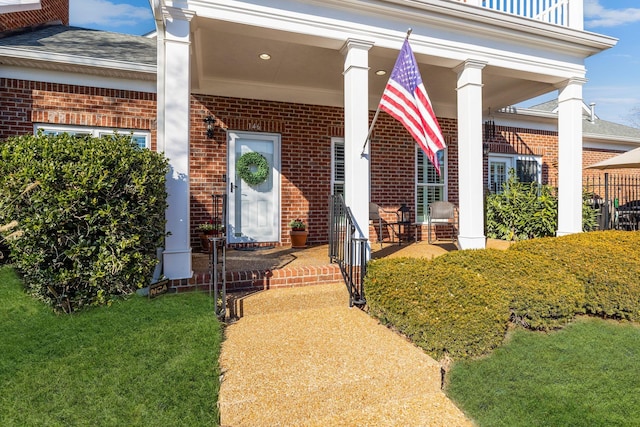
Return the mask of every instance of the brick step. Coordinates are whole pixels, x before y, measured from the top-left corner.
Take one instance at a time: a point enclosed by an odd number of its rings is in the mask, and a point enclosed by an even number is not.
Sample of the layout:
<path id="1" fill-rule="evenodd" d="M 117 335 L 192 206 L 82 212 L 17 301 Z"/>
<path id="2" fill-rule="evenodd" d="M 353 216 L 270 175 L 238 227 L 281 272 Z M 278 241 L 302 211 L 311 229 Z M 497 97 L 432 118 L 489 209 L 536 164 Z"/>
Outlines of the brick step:
<path id="1" fill-rule="evenodd" d="M 341 281 L 342 277 L 339 268 L 335 263 L 330 265 L 290 267 L 280 269 L 231 272 L 226 273 L 227 291 L 249 291 L 307 286 Z M 211 278 L 210 272 L 197 272 L 189 279 L 172 280 L 170 284 L 174 291 L 179 292 L 198 290 L 208 291 Z"/>

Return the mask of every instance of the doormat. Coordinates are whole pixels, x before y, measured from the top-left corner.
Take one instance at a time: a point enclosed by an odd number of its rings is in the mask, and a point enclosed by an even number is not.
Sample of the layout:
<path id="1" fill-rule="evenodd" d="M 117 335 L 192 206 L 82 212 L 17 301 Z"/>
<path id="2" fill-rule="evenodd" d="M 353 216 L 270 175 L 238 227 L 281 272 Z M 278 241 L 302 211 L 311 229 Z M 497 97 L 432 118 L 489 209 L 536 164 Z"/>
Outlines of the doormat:
<path id="1" fill-rule="evenodd" d="M 276 247 L 274 246 L 250 246 L 246 247 L 240 247 L 234 248 L 234 250 L 239 251 L 256 251 L 261 250 L 272 249 Z"/>

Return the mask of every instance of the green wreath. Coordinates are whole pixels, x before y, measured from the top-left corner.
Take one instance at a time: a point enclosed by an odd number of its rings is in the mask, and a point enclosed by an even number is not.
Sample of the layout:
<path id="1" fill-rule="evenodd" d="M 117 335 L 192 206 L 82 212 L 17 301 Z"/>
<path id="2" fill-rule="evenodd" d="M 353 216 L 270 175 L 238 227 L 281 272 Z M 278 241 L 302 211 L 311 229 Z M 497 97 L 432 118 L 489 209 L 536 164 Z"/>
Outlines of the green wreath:
<path id="1" fill-rule="evenodd" d="M 267 159 L 259 153 L 255 152 L 249 152 L 242 155 L 236 162 L 236 173 L 241 179 L 251 186 L 255 186 L 264 182 L 268 178 L 270 168 Z"/>

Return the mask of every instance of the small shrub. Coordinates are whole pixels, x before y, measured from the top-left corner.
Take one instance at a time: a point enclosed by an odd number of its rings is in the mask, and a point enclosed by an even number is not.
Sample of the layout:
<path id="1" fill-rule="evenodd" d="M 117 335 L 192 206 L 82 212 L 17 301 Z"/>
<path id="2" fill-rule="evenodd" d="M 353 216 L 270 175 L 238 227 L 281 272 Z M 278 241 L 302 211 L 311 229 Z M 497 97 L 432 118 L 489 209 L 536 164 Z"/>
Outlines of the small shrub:
<path id="1" fill-rule="evenodd" d="M 386 324 L 392 325 L 435 358 L 440 358 L 447 354 L 455 358 L 473 356 L 486 353 L 502 342 L 509 319 L 508 296 L 502 288 L 493 286 L 481 276 L 454 265 L 433 263 L 423 259 L 397 258 L 372 261 L 368 267 L 366 287 L 370 313 Z"/>
<path id="2" fill-rule="evenodd" d="M 503 192 L 499 194 L 490 194 L 487 198 L 486 207 L 487 237 L 511 241 L 525 240 L 533 238 L 554 236 L 557 229 L 558 203 L 555 189 L 548 185 L 539 185 L 535 183 L 522 183 L 518 182 L 513 169 L 510 169 L 508 180 L 504 183 Z M 584 191 L 582 209 L 582 231 L 590 231 L 595 229 L 597 225 L 597 212 L 588 201 L 594 197 L 588 193 Z"/>
<path id="3" fill-rule="evenodd" d="M 160 154 L 137 148 L 127 136 L 76 137 L 65 134 L 54 136 L 39 135 L 12 138 L 0 144 L 0 225 L 18 220 L 20 237 L 9 241 L 13 261 L 22 274 L 28 291 L 35 296 L 66 311 L 91 304 L 105 304 L 115 296 L 126 294 L 148 283 L 156 262 L 156 248 L 163 244 L 166 203 L 165 176 L 167 172 L 167 161 Z"/>
<path id="4" fill-rule="evenodd" d="M 486 202 L 487 232 L 488 237 L 511 241 L 554 235 L 557 228 L 557 200 L 551 187 L 546 185 L 540 186 L 536 183 L 518 183 L 514 170 L 510 169 L 508 178 L 504 185 L 502 193 L 489 195 Z"/>

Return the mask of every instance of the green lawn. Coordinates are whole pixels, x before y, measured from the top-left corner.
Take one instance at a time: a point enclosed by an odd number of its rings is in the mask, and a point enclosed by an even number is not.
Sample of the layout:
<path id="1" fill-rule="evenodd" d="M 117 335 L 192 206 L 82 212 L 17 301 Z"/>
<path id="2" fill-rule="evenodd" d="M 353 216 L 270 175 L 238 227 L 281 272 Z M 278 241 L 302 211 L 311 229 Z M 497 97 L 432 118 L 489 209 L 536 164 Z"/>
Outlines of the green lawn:
<path id="1" fill-rule="evenodd" d="M 223 330 L 214 315 L 212 301 L 204 294 L 168 295 L 152 300 L 140 297 L 118 302 L 109 307 L 96 308 L 71 315 L 57 315 L 39 302 L 24 294 L 19 280 L 9 267 L 0 267 L 0 426 L 170 426 L 219 425 L 217 405 L 219 385 L 218 359 Z"/>
<path id="2" fill-rule="evenodd" d="M 485 358 L 455 363 L 448 377 L 447 394 L 480 426 L 572 426 L 640 426 L 640 325 L 614 322 L 584 317 L 560 331 L 547 334 L 516 329 L 507 343 Z"/>

